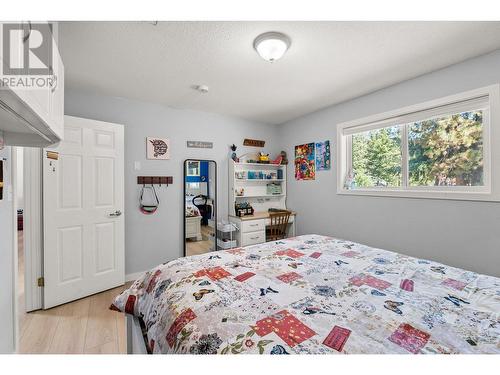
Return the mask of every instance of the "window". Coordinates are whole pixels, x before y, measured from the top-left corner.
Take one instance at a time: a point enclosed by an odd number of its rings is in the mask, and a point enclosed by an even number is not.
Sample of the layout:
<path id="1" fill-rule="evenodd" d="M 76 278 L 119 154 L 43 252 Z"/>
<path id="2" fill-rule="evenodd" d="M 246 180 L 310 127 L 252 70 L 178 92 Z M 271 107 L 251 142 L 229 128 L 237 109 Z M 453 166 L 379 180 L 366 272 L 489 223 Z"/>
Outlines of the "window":
<path id="1" fill-rule="evenodd" d="M 498 192 L 500 181 L 497 176 L 491 176 L 493 150 L 497 160 L 500 149 L 490 149 L 490 145 L 496 144 L 490 133 L 490 123 L 493 115 L 497 117 L 498 97 L 498 85 L 410 107 L 362 120 L 338 125 L 338 192 L 348 194 L 377 195 L 455 199 L 500 200 Z"/>
<path id="2" fill-rule="evenodd" d="M 354 172 L 354 183 L 351 187 L 398 187 L 402 185 L 402 165 L 401 142 L 401 126 L 392 126 L 353 134 L 351 143 L 352 163 L 350 170 Z"/>
<path id="3" fill-rule="evenodd" d="M 465 112 L 456 113 L 436 118 L 415 122 L 408 125 L 408 140 L 409 186 L 484 186 L 483 126 L 483 109 L 476 109 Z"/>
<path id="4" fill-rule="evenodd" d="M 198 161 L 189 161 L 187 162 L 186 171 L 186 175 L 188 176 L 192 176 L 197 177 L 195 176 L 200 176 L 200 162 Z"/>

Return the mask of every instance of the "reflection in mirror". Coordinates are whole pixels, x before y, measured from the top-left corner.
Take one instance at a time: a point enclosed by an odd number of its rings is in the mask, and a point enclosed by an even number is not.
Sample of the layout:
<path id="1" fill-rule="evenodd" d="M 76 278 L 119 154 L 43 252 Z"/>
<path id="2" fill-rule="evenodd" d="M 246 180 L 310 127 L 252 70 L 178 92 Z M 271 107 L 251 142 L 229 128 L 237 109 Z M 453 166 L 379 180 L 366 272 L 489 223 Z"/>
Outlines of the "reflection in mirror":
<path id="1" fill-rule="evenodd" d="M 215 226 L 217 222 L 216 209 L 216 162 L 207 160 L 186 160 L 184 164 L 184 196 L 185 218 L 184 226 L 185 230 L 185 256 L 197 255 L 209 252 L 215 250 L 216 236 Z"/>

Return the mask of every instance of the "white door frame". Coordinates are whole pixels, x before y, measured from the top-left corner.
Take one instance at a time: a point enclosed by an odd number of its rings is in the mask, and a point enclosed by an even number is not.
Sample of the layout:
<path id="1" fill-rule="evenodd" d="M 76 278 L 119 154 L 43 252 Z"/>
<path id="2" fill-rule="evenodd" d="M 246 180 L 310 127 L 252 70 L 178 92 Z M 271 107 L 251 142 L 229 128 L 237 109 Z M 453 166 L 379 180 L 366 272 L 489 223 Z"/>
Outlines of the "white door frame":
<path id="1" fill-rule="evenodd" d="M 42 224 L 41 220 L 42 210 L 42 173 L 41 149 L 33 148 L 24 148 L 23 169 L 24 176 L 23 180 L 24 200 L 23 228 L 24 242 L 24 285 L 25 307 L 26 311 L 38 310 L 42 308 L 42 288 L 38 287 L 37 282 L 38 278 L 42 276 Z M 18 171 L 17 166 L 17 148 L 12 146 L 11 150 L 12 206 L 12 224 L 13 278 L 13 291 L 12 289 L 14 328 L 14 348 L 17 353 L 19 346 L 18 289 L 17 285 L 19 264 L 17 240 L 17 194 L 16 183 Z"/>
<path id="2" fill-rule="evenodd" d="M 18 284 L 17 286 L 18 278 L 18 241 L 17 218 L 17 187 L 16 189 L 17 181 L 17 151 L 16 147 L 11 147 L 11 161 L 12 194 L 13 210 L 12 214 L 13 226 L 13 236 L 12 241 L 14 270 L 13 271 L 13 281 L 14 291 L 13 296 L 14 300 L 13 307 L 14 329 L 14 347 L 16 354 L 19 347 L 19 341 L 20 335 L 18 313 Z"/>
<path id="3" fill-rule="evenodd" d="M 13 269 L 12 276 L 12 300 L 13 298 L 12 306 L 13 338 L 14 352 L 17 353 L 19 345 L 19 331 L 18 308 L 18 287 L 17 283 L 18 277 L 18 254 L 17 231 L 17 214 L 16 189 L 17 167 L 17 154 L 15 146 L 10 148 L 10 164 L 7 179 L 10 179 L 10 184 L 12 204 L 12 210 L 11 214 L 12 222 L 12 255 L 12 265 Z M 9 191 L 7 190 L 4 195 L 6 195 L 5 199 L 9 200 Z"/>
<path id="4" fill-rule="evenodd" d="M 13 298 L 14 338 L 15 353 L 18 351 L 20 337 L 19 333 L 18 304 L 18 242 L 17 219 L 17 193 L 16 178 L 18 173 L 24 173 L 23 183 L 24 195 L 24 212 L 23 219 L 25 276 L 25 307 L 26 311 L 42 309 L 42 288 L 37 286 L 37 279 L 42 276 L 42 229 L 41 225 L 42 205 L 41 192 L 42 182 L 41 165 L 42 167 L 41 149 L 33 148 L 24 148 L 23 171 L 17 171 L 17 153 L 16 147 L 11 147 L 11 169 L 10 178 L 11 178 L 13 210 L 12 215 L 12 223 L 13 231 L 12 235 L 13 267 L 13 289 L 12 294 Z"/>
<path id="5" fill-rule="evenodd" d="M 42 193 L 42 148 L 24 148 L 24 213 L 23 217 L 25 278 L 25 305 L 26 311 L 30 311 L 37 310 L 42 308 L 42 288 L 38 286 L 38 278 L 43 277 L 43 235 L 42 220 L 43 216 Z"/>

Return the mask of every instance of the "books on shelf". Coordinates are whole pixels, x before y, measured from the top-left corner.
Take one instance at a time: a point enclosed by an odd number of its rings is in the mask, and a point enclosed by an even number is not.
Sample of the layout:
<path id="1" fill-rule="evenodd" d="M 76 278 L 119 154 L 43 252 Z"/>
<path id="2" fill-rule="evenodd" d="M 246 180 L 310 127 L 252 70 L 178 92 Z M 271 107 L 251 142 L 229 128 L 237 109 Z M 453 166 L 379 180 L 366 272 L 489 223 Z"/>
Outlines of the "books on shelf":
<path id="1" fill-rule="evenodd" d="M 238 180 L 248 181 L 253 180 L 283 180 L 283 174 L 282 170 L 260 170 L 258 171 L 250 170 L 248 171 L 235 171 L 235 179 Z"/>

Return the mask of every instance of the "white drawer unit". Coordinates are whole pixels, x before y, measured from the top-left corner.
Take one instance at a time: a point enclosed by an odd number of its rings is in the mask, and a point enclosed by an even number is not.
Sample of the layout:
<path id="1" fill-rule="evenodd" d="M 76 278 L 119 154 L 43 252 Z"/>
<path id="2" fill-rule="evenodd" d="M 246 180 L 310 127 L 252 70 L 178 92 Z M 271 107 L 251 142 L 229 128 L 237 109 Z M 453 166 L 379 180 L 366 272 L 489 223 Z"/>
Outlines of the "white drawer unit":
<path id="1" fill-rule="evenodd" d="M 242 233 L 252 232 L 259 231 L 265 231 L 265 228 L 266 224 L 265 219 L 260 219 L 262 220 L 256 220 L 242 221 L 241 223 L 241 227 L 240 229 Z"/>
<path id="2" fill-rule="evenodd" d="M 187 217 L 185 223 L 185 238 L 195 238 L 199 241 L 203 240 L 202 239 L 201 228 L 201 216 L 198 216 L 194 217 Z"/>
<path id="3" fill-rule="evenodd" d="M 253 232 L 241 233 L 241 246 L 247 246 L 266 242 L 266 234 L 265 229 L 261 231 Z"/>
<path id="4" fill-rule="evenodd" d="M 237 217 L 229 217 L 229 220 L 235 224 L 239 230 L 235 233 L 235 237 L 237 241 L 237 246 L 245 246 L 257 244 L 266 242 L 266 219 L 246 220 L 242 220 Z"/>
<path id="5" fill-rule="evenodd" d="M 244 217 L 242 218 L 234 216 L 229 216 L 229 221 L 235 224 L 238 230 L 235 234 L 235 237 L 237 241 L 237 246 L 247 246 L 266 242 L 266 227 L 270 225 L 270 221 L 268 213 L 259 213 L 252 218 Z M 293 213 L 289 221 L 288 231 L 287 237 L 291 237 L 295 236 L 295 213 Z"/>

